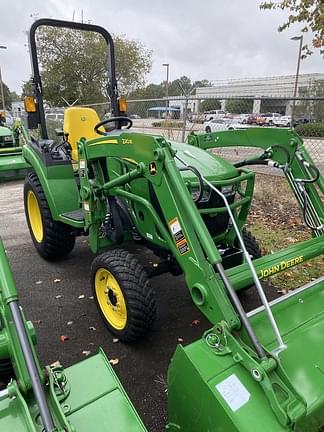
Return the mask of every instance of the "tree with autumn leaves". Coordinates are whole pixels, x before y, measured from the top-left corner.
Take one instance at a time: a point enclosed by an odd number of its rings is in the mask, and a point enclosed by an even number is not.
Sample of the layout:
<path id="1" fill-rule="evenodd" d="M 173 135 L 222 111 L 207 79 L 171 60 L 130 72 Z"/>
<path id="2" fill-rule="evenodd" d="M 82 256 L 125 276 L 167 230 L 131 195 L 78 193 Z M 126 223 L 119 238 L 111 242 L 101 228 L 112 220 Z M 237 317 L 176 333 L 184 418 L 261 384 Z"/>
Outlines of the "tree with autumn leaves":
<path id="1" fill-rule="evenodd" d="M 306 56 L 312 54 L 314 49 L 318 49 L 321 55 L 324 57 L 324 4 L 323 0 L 283 0 L 281 1 L 266 1 L 260 4 L 260 8 L 264 10 L 279 10 L 288 11 L 289 15 L 287 19 L 278 29 L 280 32 L 286 30 L 293 24 L 297 23 L 302 25 L 301 30 L 302 33 L 312 32 L 312 46 L 304 45 L 303 50 L 303 55 Z"/>

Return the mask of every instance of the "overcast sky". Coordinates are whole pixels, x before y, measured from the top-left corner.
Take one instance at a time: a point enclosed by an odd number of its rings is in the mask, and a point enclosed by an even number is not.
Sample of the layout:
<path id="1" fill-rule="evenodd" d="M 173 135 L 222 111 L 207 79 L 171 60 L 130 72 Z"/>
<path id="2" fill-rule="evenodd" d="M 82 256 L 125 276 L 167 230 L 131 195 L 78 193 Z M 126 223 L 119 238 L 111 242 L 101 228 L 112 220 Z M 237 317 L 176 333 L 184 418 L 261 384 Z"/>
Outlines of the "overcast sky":
<path id="1" fill-rule="evenodd" d="M 80 20 L 82 9 L 84 19 L 103 26 L 115 34 L 125 33 L 128 38 L 138 39 L 153 51 L 153 68 L 146 81 L 158 83 L 165 79 L 165 70 L 161 63 L 170 63 L 170 80 L 186 75 L 194 80 L 203 79 L 212 80 L 294 74 L 296 69 L 298 43 L 290 40 L 291 36 L 298 35 L 301 26 L 297 25 L 292 29 L 281 33 L 277 32 L 278 25 L 282 23 L 285 13 L 275 11 L 259 11 L 259 0 L 232 0 L 228 1 L 214 0 L 195 1 L 191 0 L 122 0 L 22 0 L 6 1 L 2 0 L 0 12 L 0 45 L 6 45 L 8 50 L 0 50 L 0 63 L 4 80 L 11 90 L 21 91 L 22 80 L 27 80 L 30 73 L 30 65 L 26 45 L 27 40 L 26 32 L 33 20 L 31 15 L 37 13 L 39 17 L 47 17 L 70 20 L 75 12 L 75 20 Z M 317 53 L 301 63 L 301 73 L 324 72 L 323 61 Z"/>

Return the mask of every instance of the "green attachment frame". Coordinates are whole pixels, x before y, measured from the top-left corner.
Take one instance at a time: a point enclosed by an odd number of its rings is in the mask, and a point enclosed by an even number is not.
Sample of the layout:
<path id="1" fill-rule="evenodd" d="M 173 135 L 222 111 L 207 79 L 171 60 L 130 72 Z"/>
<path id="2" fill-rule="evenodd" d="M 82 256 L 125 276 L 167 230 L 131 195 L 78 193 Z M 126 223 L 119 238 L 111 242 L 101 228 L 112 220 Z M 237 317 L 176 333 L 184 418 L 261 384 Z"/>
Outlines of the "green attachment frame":
<path id="1" fill-rule="evenodd" d="M 40 366 L 34 349 L 35 339 L 35 334 L 31 323 L 25 321 L 21 309 L 18 305 L 18 294 L 1 239 L 0 240 L 0 360 L 10 360 L 14 370 L 14 374 L 6 389 L 0 392 L 0 430 L 20 432 L 39 432 L 43 430 L 50 432 L 87 432 L 91 429 L 97 431 L 105 429 L 108 425 L 116 432 L 123 432 L 130 430 L 137 432 L 146 432 L 145 428 L 102 350 L 97 354 L 64 370 L 60 365 L 48 367 L 44 371 Z M 31 351 L 32 359 L 27 359 L 24 342 L 20 337 L 20 332 L 16 325 L 13 304 L 17 306 L 16 312 L 21 315 L 22 323 L 26 333 L 28 347 Z M 39 378 L 43 396 L 42 407 L 33 383 L 33 378 L 29 372 L 28 361 L 32 361 L 36 367 L 35 372 Z M 48 423 L 44 422 L 45 417 L 41 414 L 45 410 L 48 414 Z"/>

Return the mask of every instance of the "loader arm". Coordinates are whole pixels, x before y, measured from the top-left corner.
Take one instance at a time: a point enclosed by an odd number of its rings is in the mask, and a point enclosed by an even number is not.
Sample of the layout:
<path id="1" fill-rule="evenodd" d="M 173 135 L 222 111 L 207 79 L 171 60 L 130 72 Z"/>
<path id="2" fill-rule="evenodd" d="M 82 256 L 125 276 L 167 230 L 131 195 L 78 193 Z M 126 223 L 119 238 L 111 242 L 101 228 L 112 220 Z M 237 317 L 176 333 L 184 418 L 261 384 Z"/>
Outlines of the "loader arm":
<path id="1" fill-rule="evenodd" d="M 264 153 L 239 162 L 234 165 L 238 166 L 255 165 L 257 164 L 264 165 L 278 168 L 282 170 L 293 192 L 302 211 L 306 225 L 312 230 L 314 236 L 319 236 L 324 234 L 324 207 L 323 203 L 324 185 L 324 178 L 316 167 L 301 137 L 293 130 L 266 128 L 247 128 L 247 129 L 228 131 L 215 132 L 206 134 L 192 134 L 188 136 L 188 144 L 207 150 L 212 149 L 234 147 L 253 147 L 262 149 Z"/>

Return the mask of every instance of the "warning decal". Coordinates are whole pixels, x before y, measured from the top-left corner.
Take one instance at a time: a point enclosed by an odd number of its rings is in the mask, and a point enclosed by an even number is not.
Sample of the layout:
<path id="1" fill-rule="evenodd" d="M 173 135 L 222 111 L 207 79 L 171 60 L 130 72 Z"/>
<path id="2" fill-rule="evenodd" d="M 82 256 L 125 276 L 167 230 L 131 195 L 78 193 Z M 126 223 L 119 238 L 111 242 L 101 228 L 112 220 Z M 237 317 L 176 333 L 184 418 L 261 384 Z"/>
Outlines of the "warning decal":
<path id="1" fill-rule="evenodd" d="M 177 247 L 181 255 L 185 254 L 185 253 L 189 252 L 190 249 L 180 224 L 178 218 L 173 218 L 169 223 L 170 229 L 174 238 Z"/>

